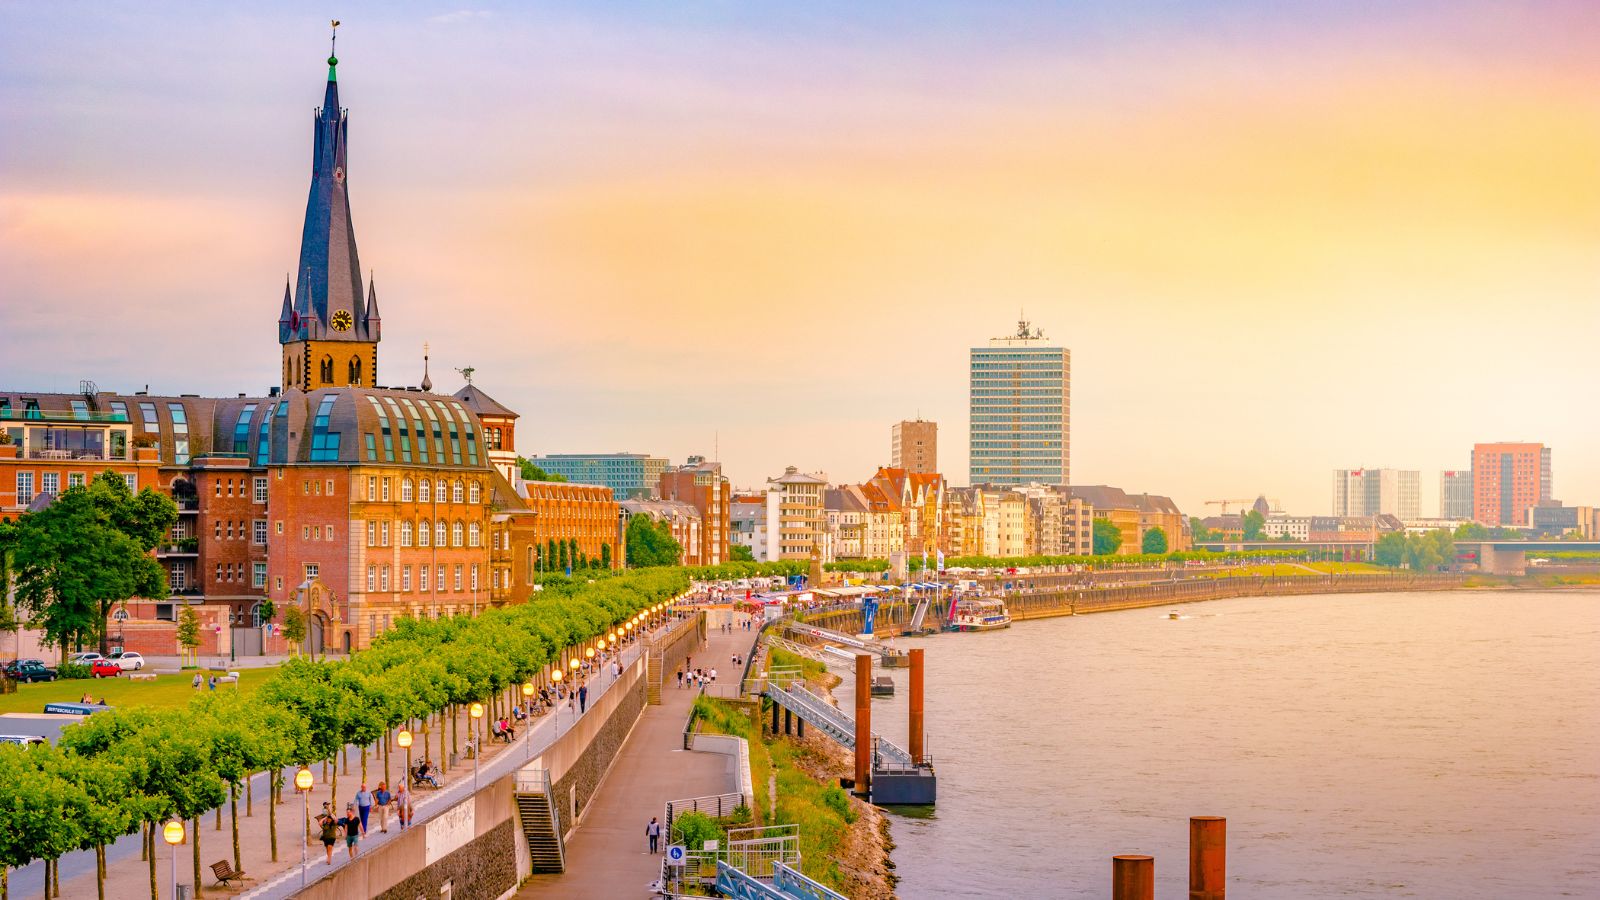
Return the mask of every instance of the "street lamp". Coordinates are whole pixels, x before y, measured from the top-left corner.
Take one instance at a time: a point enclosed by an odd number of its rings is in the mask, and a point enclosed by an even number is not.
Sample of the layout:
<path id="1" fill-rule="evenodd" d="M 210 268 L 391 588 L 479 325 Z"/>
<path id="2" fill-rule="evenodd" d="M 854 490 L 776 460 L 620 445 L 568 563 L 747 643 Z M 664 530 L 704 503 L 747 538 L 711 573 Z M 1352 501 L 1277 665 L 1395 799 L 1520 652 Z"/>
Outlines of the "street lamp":
<path id="1" fill-rule="evenodd" d="M 479 766 L 483 750 L 481 740 L 481 732 L 480 721 L 484 715 L 484 707 L 482 703 L 474 702 L 469 706 L 469 714 L 474 723 L 472 728 L 474 744 L 474 786 L 475 792 L 478 787 Z"/>
<path id="2" fill-rule="evenodd" d="M 411 748 L 413 744 L 413 734 L 407 729 L 401 729 L 396 736 L 396 741 L 400 747 L 406 751 L 406 769 L 407 775 L 404 783 L 408 785 L 411 777 L 411 769 L 412 763 Z"/>
<path id="3" fill-rule="evenodd" d="M 162 831 L 163 840 L 169 845 L 171 860 L 171 873 L 172 893 L 173 897 L 177 897 L 177 864 L 176 860 L 177 846 L 184 842 L 185 830 L 183 822 L 176 817 L 164 824 Z"/>
<path id="4" fill-rule="evenodd" d="M 302 888 L 306 883 L 306 873 L 308 865 L 307 854 L 307 847 L 309 843 L 309 795 L 314 782 L 314 776 L 308 766 L 302 765 L 297 771 L 294 778 L 294 786 L 297 792 L 303 793 L 304 801 L 304 811 L 307 834 L 303 836 L 302 845 Z"/>
<path id="5" fill-rule="evenodd" d="M 531 698 L 535 691 L 535 687 L 531 680 L 524 682 L 521 686 L 521 693 L 524 698 L 524 704 L 527 705 L 531 703 Z M 531 759 L 533 743 L 531 732 L 533 726 L 532 711 L 528 710 L 527 726 L 529 733 L 525 736 L 527 747 L 527 754 Z"/>
<path id="6" fill-rule="evenodd" d="M 550 679 L 556 686 L 556 694 L 554 707 L 555 719 L 555 737 L 559 738 L 560 730 L 560 709 L 561 707 L 560 686 L 564 673 L 558 665 L 552 667 L 550 675 Z"/>

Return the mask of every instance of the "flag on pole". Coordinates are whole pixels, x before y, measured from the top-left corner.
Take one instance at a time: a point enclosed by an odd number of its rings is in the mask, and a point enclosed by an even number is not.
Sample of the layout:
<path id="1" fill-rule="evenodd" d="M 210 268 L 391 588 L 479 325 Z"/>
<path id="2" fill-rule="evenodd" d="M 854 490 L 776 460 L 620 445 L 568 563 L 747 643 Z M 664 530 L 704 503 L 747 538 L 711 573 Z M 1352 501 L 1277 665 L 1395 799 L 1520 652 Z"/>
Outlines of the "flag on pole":
<path id="1" fill-rule="evenodd" d="M 942 549 L 936 551 L 937 555 L 937 567 L 939 572 L 943 572 L 945 569 L 945 556 Z"/>

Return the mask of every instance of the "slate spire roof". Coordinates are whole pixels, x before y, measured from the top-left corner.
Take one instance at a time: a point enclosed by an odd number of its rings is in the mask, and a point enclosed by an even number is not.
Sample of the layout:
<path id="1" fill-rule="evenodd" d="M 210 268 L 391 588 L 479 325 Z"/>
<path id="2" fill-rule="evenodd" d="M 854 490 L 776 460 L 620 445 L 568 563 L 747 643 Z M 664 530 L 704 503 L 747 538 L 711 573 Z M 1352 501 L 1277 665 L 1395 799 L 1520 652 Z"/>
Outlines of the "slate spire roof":
<path id="1" fill-rule="evenodd" d="M 290 321 L 280 321 L 280 343 L 306 339 L 371 342 L 379 340 L 377 316 L 364 298 L 364 294 L 348 195 L 347 166 L 348 112 L 339 106 L 336 57 L 330 56 L 324 103 L 315 113 L 312 178 L 306 210 Z M 349 313 L 350 325 L 346 331 L 333 326 L 339 312 Z"/>

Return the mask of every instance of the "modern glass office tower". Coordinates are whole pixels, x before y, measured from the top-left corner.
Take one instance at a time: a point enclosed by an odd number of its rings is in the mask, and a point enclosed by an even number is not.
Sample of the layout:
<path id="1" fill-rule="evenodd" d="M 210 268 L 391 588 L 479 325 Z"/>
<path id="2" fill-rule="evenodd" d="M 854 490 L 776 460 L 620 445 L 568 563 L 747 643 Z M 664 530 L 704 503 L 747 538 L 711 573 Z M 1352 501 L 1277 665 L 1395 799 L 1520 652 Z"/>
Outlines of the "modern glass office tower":
<path id="1" fill-rule="evenodd" d="M 1047 342 L 1040 331 L 1022 319 L 1015 334 L 990 340 L 987 347 L 972 347 L 970 366 L 970 454 L 969 475 L 971 484 L 1018 485 L 1033 483 L 1068 484 L 1070 449 L 1070 351 Z"/>

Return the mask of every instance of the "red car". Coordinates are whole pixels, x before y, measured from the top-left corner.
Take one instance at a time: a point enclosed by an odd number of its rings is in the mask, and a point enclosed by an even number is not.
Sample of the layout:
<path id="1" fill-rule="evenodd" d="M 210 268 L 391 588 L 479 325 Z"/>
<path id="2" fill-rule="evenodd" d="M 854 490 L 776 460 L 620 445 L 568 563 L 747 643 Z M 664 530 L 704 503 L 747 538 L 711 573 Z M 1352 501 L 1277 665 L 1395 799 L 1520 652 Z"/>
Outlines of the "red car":
<path id="1" fill-rule="evenodd" d="M 102 658 L 94 661 L 92 665 L 91 673 L 95 678 L 106 677 L 115 677 L 121 674 L 123 670 L 116 660 Z"/>

